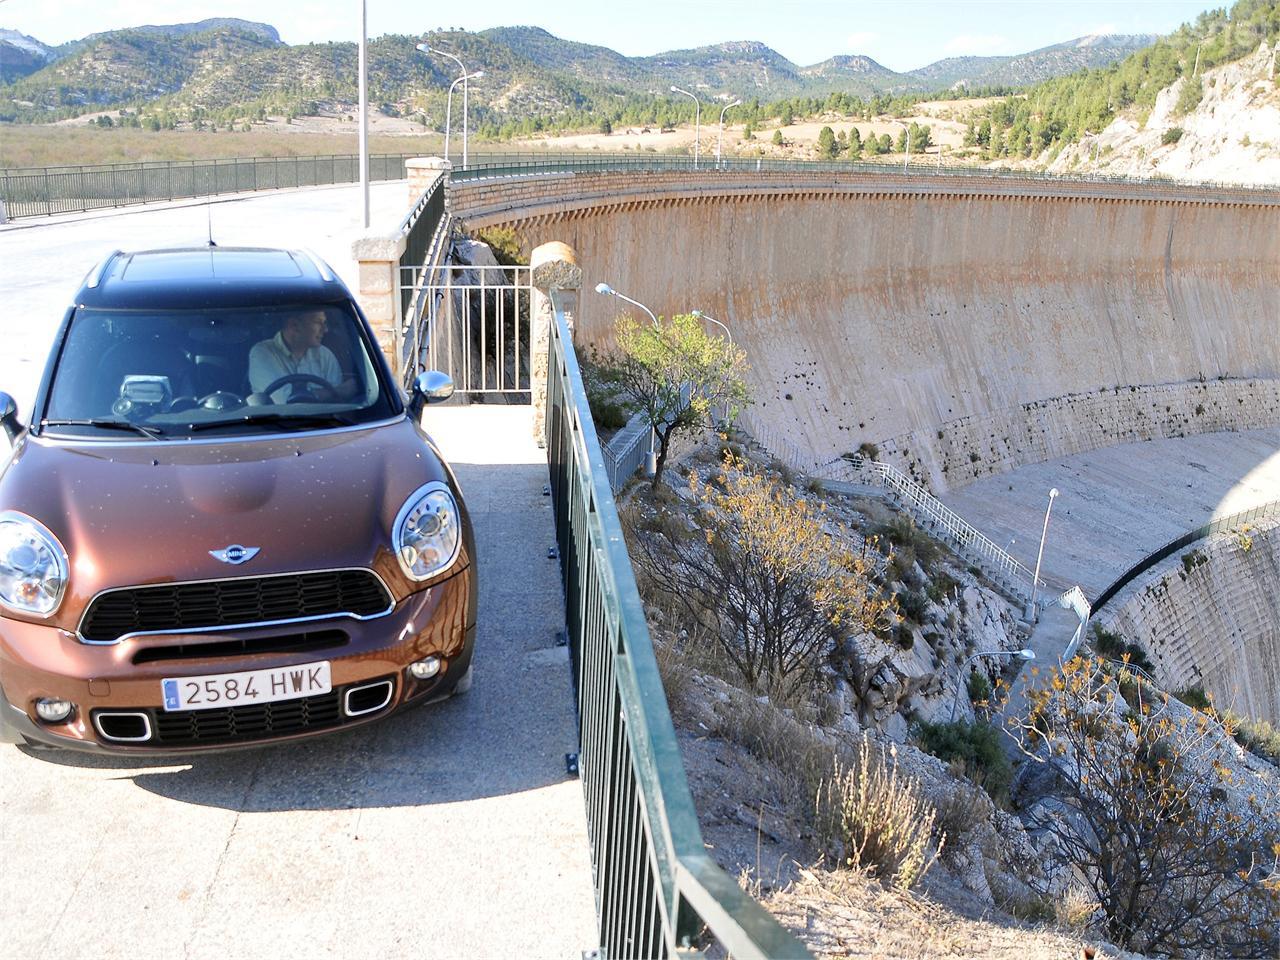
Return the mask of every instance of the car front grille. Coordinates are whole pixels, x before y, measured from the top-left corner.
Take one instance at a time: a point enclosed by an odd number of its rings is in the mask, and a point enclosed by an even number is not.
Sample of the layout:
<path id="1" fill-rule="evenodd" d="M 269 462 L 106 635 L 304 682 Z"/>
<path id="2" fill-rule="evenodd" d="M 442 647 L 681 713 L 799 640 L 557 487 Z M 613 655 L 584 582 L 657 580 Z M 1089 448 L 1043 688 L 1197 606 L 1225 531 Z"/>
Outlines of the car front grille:
<path id="1" fill-rule="evenodd" d="M 329 693 L 301 699 L 206 710 L 169 713 L 159 710 L 153 711 L 154 729 L 153 746 L 188 746 L 252 741 L 341 725 L 345 719 L 341 710 L 341 690 L 334 690 Z"/>
<path id="2" fill-rule="evenodd" d="M 372 571 L 355 569 L 134 587 L 106 591 L 93 599 L 81 623 L 80 636 L 88 642 L 111 643 L 126 635 L 141 632 L 179 632 L 341 615 L 366 618 L 388 613 L 393 603 L 384 584 Z"/>

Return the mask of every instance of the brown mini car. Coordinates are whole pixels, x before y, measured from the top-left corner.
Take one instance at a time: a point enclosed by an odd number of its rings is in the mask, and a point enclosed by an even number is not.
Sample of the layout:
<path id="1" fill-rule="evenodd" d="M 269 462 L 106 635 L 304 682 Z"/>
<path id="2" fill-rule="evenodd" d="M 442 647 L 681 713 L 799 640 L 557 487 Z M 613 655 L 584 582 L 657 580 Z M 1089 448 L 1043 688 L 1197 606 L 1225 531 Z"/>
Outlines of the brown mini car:
<path id="1" fill-rule="evenodd" d="M 0 393 L 0 420 L 13 448 L 0 470 L 0 740 L 134 754 L 185 753 L 297 738 L 349 727 L 470 687 L 477 587 L 471 525 L 454 476 L 418 422 L 422 407 L 453 392 L 448 378 L 435 372 L 421 375 L 409 400 L 402 399 L 364 318 L 344 285 L 323 262 L 303 251 L 210 247 L 111 254 L 87 276 L 59 331 L 28 422 L 21 424 L 12 398 Z"/>

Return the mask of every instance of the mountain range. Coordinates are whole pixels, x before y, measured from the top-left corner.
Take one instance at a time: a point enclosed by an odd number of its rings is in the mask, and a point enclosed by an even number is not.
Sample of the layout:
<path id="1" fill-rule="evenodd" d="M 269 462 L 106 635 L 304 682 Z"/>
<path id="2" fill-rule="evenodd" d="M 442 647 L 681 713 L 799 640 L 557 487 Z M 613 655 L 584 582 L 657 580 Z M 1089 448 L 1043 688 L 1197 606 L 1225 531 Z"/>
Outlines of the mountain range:
<path id="1" fill-rule="evenodd" d="M 865 56 L 837 56 L 810 66 L 799 66 L 761 42 L 733 42 L 630 58 L 608 48 L 561 39 L 540 28 L 528 26 L 430 33 L 426 41 L 456 53 L 471 70 L 485 69 L 485 81 L 471 85 L 472 105 L 497 117 L 550 116 L 566 111 L 586 111 L 616 97 L 666 95 L 672 84 L 696 90 L 703 99 L 757 98 L 762 101 L 844 92 L 855 96 L 932 92 L 957 87 L 1018 87 L 1085 68 L 1107 65 L 1151 43 L 1153 36 L 1088 36 L 1017 56 L 952 58 L 900 74 Z M 356 46 L 350 43 L 284 45 L 274 26 L 218 17 L 196 23 L 145 26 L 96 34 L 54 47 L 12 30 L 0 30 L 0 97 L 0 119 L 40 122 L 108 108 L 151 105 L 188 111 L 270 104 L 303 113 L 318 102 L 349 106 L 356 97 Z M 415 52 L 416 37 L 389 35 L 370 41 L 370 98 L 385 109 L 433 114 L 455 72 L 452 61 Z"/>

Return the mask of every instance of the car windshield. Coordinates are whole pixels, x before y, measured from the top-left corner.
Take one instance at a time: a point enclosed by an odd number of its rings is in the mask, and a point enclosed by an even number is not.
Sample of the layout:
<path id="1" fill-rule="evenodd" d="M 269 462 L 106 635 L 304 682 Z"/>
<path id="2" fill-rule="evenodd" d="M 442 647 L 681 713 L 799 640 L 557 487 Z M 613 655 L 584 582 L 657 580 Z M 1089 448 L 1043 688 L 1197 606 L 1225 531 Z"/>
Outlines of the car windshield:
<path id="1" fill-rule="evenodd" d="M 79 309 L 72 319 L 53 376 L 41 429 L 53 433 L 132 441 L 301 430 L 370 422 L 393 415 L 396 405 L 381 380 L 356 316 L 347 304 L 330 304 L 270 308 L 199 310 L 133 311 Z"/>

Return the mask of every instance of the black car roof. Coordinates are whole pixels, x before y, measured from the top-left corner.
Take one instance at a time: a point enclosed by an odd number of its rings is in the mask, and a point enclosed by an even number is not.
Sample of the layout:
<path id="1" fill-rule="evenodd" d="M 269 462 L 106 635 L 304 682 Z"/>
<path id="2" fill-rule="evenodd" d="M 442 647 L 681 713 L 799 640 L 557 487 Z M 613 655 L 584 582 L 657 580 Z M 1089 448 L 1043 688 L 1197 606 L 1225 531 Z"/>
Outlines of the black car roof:
<path id="1" fill-rule="evenodd" d="M 268 306 L 343 301 L 351 299 L 346 287 L 323 261 L 308 252 L 267 248 L 202 246 L 112 253 L 89 273 L 76 296 L 76 305 L 107 309 L 177 309 Z"/>

